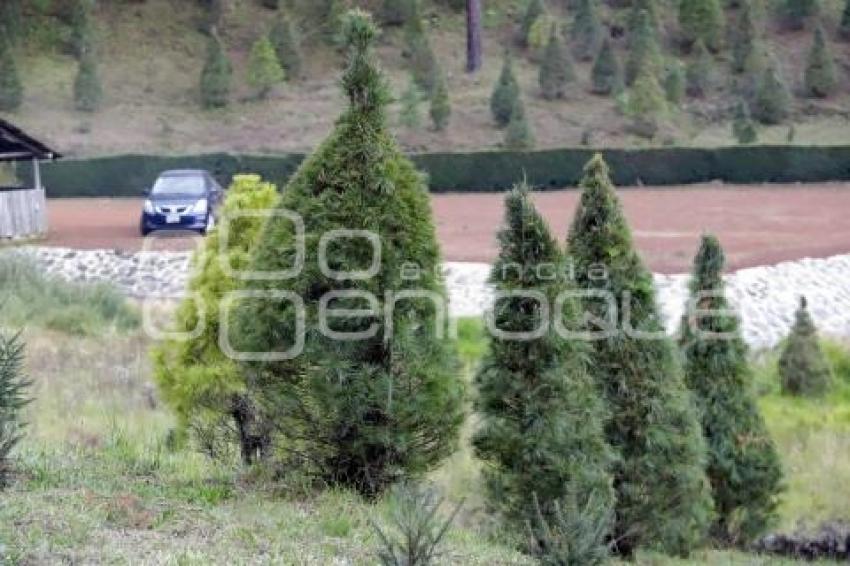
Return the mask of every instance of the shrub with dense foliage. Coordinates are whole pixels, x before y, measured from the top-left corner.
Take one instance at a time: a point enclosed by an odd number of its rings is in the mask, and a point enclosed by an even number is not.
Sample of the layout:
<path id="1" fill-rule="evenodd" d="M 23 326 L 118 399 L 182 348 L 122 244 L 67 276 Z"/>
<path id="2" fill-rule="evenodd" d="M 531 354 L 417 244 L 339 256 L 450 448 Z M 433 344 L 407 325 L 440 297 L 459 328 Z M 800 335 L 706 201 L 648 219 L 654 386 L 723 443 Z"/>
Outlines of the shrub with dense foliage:
<path id="1" fill-rule="evenodd" d="M 684 360 L 686 382 L 695 397 L 708 447 L 709 457 L 707 471 L 715 504 L 716 515 L 712 530 L 713 537 L 722 543 L 741 545 L 751 542 L 775 522 L 782 477 L 781 461 L 758 408 L 752 385 L 753 376 L 747 360 L 747 348 L 741 336 L 739 319 L 726 300 L 722 275 L 726 257 L 715 236 L 705 235 L 694 261 L 694 269 L 690 284 L 690 298 L 682 321 L 680 342 Z"/>
<path id="2" fill-rule="evenodd" d="M 610 473 L 613 455 L 604 438 L 605 406 L 588 371 L 589 346 L 582 340 L 563 340 L 551 323 L 551 308 L 569 287 L 566 278 L 541 276 L 540 265 L 563 267 L 564 258 L 546 223 L 535 208 L 525 186 L 516 187 L 505 200 L 505 222 L 498 235 L 500 254 L 491 272 L 490 283 L 500 292 L 536 293 L 539 297 L 513 296 L 499 301 L 490 315 L 492 327 L 507 333 L 532 333 L 541 328 L 546 330 L 530 340 L 518 340 L 490 332 L 490 345 L 475 379 L 478 392 L 476 407 L 482 421 L 473 441 L 477 456 L 483 460 L 488 505 L 499 513 L 512 530 L 522 531 L 541 514 L 539 538 L 548 526 L 594 519 L 577 515 L 592 502 L 594 517 L 609 519 L 614 505 Z M 582 536 L 563 541 L 561 563 L 586 563 L 575 552 L 584 546 L 591 555 L 603 554 L 610 523 L 605 523 L 590 540 Z M 555 314 L 568 329 L 579 327 L 578 306 L 571 301 Z"/>
<path id="3" fill-rule="evenodd" d="M 273 296 L 239 302 L 232 338 L 237 351 L 279 354 L 248 362 L 251 389 L 273 420 L 276 453 L 283 467 L 327 484 L 350 487 L 368 495 L 376 495 L 395 482 L 421 474 L 433 468 L 455 450 L 463 417 L 464 387 L 459 375 L 453 345 L 445 336 L 445 291 L 438 267 L 440 259 L 425 181 L 388 132 L 386 110 L 391 97 L 382 72 L 376 64 L 372 46 L 378 31 L 367 14 L 353 10 L 345 19 L 344 31 L 349 57 L 342 83 L 349 104 L 330 135 L 302 165 L 286 187 L 276 210 L 299 215 L 304 237 L 298 237 L 291 215 L 269 218 L 252 258 L 253 271 L 267 273 L 293 270 L 299 254 L 304 260 L 291 278 L 251 281 L 249 290 Z"/>
<path id="4" fill-rule="evenodd" d="M 563 41 L 557 26 L 552 25 L 549 38 L 539 72 L 539 85 L 543 99 L 552 100 L 565 97 L 568 84 L 576 79 L 575 72 L 569 51 Z"/>
<path id="5" fill-rule="evenodd" d="M 273 46 L 268 36 L 263 36 L 254 43 L 249 56 L 248 67 L 248 82 L 256 90 L 258 98 L 265 99 L 273 88 L 284 80 L 285 74 L 278 59 Z"/>
<path id="6" fill-rule="evenodd" d="M 606 38 L 603 42 L 600 50 L 593 64 L 591 71 L 591 89 L 594 94 L 607 95 L 614 93 L 620 88 L 622 80 L 620 66 L 612 47 L 610 41 Z"/>
<path id="7" fill-rule="evenodd" d="M 826 97 L 833 93 L 837 84 L 835 65 L 822 26 L 818 25 L 815 29 L 813 43 L 809 53 L 804 75 L 804 84 L 808 96 L 821 98 Z"/>
<path id="8" fill-rule="evenodd" d="M 399 123 L 406 128 L 413 129 L 419 128 L 422 123 L 422 117 L 420 109 L 420 105 L 423 99 L 423 96 L 415 80 L 411 77 L 410 83 L 401 96 L 399 100 L 400 105 L 399 114 Z"/>
<path id="9" fill-rule="evenodd" d="M 770 125 L 779 124 L 789 116 L 791 101 L 791 96 L 786 84 L 779 74 L 775 65 L 770 64 L 763 70 L 759 79 L 751 109 L 754 117 L 762 123 Z"/>
<path id="10" fill-rule="evenodd" d="M 448 127 L 451 116 L 451 105 L 447 83 L 444 75 L 441 73 L 437 79 L 431 95 L 429 113 L 435 130 L 439 132 L 444 130 Z"/>
<path id="11" fill-rule="evenodd" d="M 674 59 L 668 63 L 664 76 L 663 83 L 663 87 L 667 101 L 674 106 L 678 106 L 684 98 L 686 93 L 686 74 L 684 66 L 680 61 Z"/>
<path id="12" fill-rule="evenodd" d="M 287 80 L 294 81 L 301 77 L 303 68 L 303 57 L 301 47 L 301 41 L 298 32 L 289 17 L 284 12 L 277 19 L 269 34 L 269 38 L 272 43 L 278 61 L 283 70 Z"/>
<path id="13" fill-rule="evenodd" d="M 513 59 L 508 51 L 506 51 L 501 73 L 492 93 L 490 100 L 491 113 L 496 123 L 499 127 L 505 127 L 510 123 L 513 110 L 520 95 L 520 88 L 513 69 Z"/>
<path id="14" fill-rule="evenodd" d="M 519 29 L 517 33 L 517 43 L 522 47 L 529 47 L 529 39 L 534 25 L 545 13 L 545 8 L 543 0 L 527 0 L 525 6 L 521 19 Z"/>
<path id="15" fill-rule="evenodd" d="M 24 375 L 24 346 L 18 334 L 11 335 L 0 328 L 0 490 L 8 485 L 11 470 L 10 457 L 14 448 L 18 445 L 23 436 L 24 425 L 21 412 L 30 401 L 27 394 L 31 383 Z"/>
<path id="16" fill-rule="evenodd" d="M 807 301 L 805 297 L 801 297 L 799 307 L 795 315 L 795 321 L 790 334 L 783 348 L 779 361 L 779 373 L 783 393 L 788 395 L 816 397 L 824 395 L 829 389 L 832 379 L 832 370 L 821 348 L 816 328 L 807 307 Z"/>
<path id="17" fill-rule="evenodd" d="M 535 137 L 530 123 L 527 118 L 525 104 L 521 95 L 516 100 L 511 116 L 510 121 L 505 132 L 505 147 L 510 150 L 523 151 L 534 149 L 535 144 Z"/>
<path id="18" fill-rule="evenodd" d="M 230 91 L 231 87 L 232 67 L 220 39 L 213 33 L 208 40 L 207 54 L 205 64 L 201 74 L 200 85 L 201 103 L 207 109 L 226 107 L 229 103 Z"/>
<path id="19" fill-rule="evenodd" d="M 625 68 L 625 84 L 632 85 L 641 73 L 647 73 L 653 76 L 659 76 L 662 64 L 661 50 L 656 37 L 656 33 L 652 23 L 650 13 L 642 9 L 638 14 L 635 28 L 631 36 L 628 56 Z"/>
<path id="20" fill-rule="evenodd" d="M 721 49 L 724 38 L 725 17 L 719 0 L 680 0 L 678 14 L 681 37 L 686 46 L 693 46 L 697 40 L 701 40 L 710 51 L 716 52 Z"/>
<path id="21" fill-rule="evenodd" d="M 588 299 L 583 306 L 601 325 L 588 325 L 599 339 L 592 341 L 591 372 L 607 401 L 612 417 L 607 424 L 607 440 L 621 458 L 614 468 L 614 483 L 617 493 L 616 520 L 612 536 L 618 555 L 631 556 L 638 547 L 655 547 L 685 556 L 704 539 L 712 517 L 712 504 L 705 472 L 706 447 L 692 397 L 686 386 L 675 346 L 667 336 L 661 321 L 651 274 L 638 256 L 619 200 L 602 157 L 597 154 L 587 165 L 578 209 L 569 232 L 568 253 L 576 275 L 576 283 L 582 290 L 605 293 L 609 299 Z"/>
<path id="22" fill-rule="evenodd" d="M 659 123 L 666 113 L 667 107 L 665 93 L 653 73 L 645 69 L 637 78 L 629 91 L 628 104 L 628 111 L 631 115 L 635 133 L 644 137 L 653 137 L 659 128 Z"/>
<path id="23" fill-rule="evenodd" d="M 575 17 L 571 30 L 571 37 L 575 57 L 582 61 L 588 61 L 594 58 L 598 53 L 605 35 L 598 12 L 596 0 L 578 0 Z"/>
<path id="24" fill-rule="evenodd" d="M 235 176 L 220 212 L 219 227 L 211 232 L 193 259 L 194 274 L 189 284 L 189 297 L 181 303 L 176 316 L 175 331 L 190 334 L 200 327 L 200 333 L 188 341 L 168 339 L 154 351 L 155 378 L 164 399 L 176 414 L 181 437 L 188 435 L 206 452 L 214 455 L 224 453 L 235 443 L 239 445 L 243 461 L 250 464 L 268 442 L 252 401 L 247 394 L 244 377 L 238 366 L 223 353 L 219 345 L 222 303 L 228 293 L 241 289 L 242 281 L 233 274 L 247 269 L 250 253 L 257 241 L 264 222 L 259 214 L 274 207 L 277 199 L 276 188 L 258 176 Z"/>

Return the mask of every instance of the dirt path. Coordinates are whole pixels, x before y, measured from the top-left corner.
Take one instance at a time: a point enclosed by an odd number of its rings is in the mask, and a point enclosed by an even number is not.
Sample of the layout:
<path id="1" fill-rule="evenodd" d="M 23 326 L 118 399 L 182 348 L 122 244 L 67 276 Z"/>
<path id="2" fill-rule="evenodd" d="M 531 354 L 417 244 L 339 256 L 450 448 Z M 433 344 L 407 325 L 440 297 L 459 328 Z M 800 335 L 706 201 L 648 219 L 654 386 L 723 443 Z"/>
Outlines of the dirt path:
<path id="1" fill-rule="evenodd" d="M 850 252 L 850 186 L 838 183 L 822 185 L 780 185 L 741 187 L 710 185 L 678 187 L 628 189 L 620 191 L 638 246 L 653 270 L 668 273 L 687 272 L 700 234 L 704 231 L 716 232 L 725 247 L 732 268 L 769 264 L 806 257 L 821 257 Z M 47 244 L 87 249 L 102 248 L 138 250 L 142 243 L 137 226 L 142 202 L 136 199 L 68 199 L 49 202 L 50 230 Z M 444 257 L 451 261 L 492 261 L 497 253 L 495 235 L 502 218 L 502 193 L 434 195 L 433 206 Z M 564 238 L 576 206 L 579 193 L 575 191 L 536 193 L 535 200 L 559 238 Z M 169 238 L 157 242 L 156 249 L 187 249 L 192 246 L 191 239 Z"/>

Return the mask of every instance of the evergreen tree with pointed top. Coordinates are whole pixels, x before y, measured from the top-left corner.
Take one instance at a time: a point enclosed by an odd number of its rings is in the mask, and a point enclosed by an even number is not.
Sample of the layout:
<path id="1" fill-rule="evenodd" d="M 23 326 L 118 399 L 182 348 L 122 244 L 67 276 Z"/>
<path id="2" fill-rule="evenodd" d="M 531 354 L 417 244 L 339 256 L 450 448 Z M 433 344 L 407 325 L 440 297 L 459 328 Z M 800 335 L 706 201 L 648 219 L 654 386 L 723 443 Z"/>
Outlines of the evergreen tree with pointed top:
<path id="1" fill-rule="evenodd" d="M 441 72 L 430 98 L 430 108 L 429 113 L 435 130 L 439 132 L 443 131 L 448 127 L 451 115 L 451 105 L 447 83 L 445 78 Z"/>
<path id="2" fill-rule="evenodd" d="M 11 468 L 10 458 L 13 451 L 23 438 L 24 426 L 22 411 L 31 401 L 27 392 L 33 383 L 24 376 L 24 345 L 19 334 L 11 335 L 0 330 L 0 490 L 8 485 Z"/>
<path id="3" fill-rule="evenodd" d="M 412 76 L 410 82 L 400 98 L 401 109 L 400 107 L 399 120 L 401 125 L 409 129 L 415 129 L 421 126 L 422 119 L 420 111 L 420 104 L 423 98 L 421 91 Z"/>
<path id="4" fill-rule="evenodd" d="M 539 18 L 545 14 L 545 7 L 542 0 L 527 0 L 523 14 L 520 22 L 520 26 L 517 33 L 517 44 L 521 47 L 529 47 L 529 38 L 532 28 Z"/>
<path id="5" fill-rule="evenodd" d="M 752 382 L 753 376 L 747 357 L 747 347 L 740 334 L 740 321 L 727 303 L 722 275 L 726 257 L 715 236 L 704 235 L 695 260 L 690 285 L 690 296 L 681 325 L 680 344 L 684 361 L 686 382 L 696 400 L 709 455 L 707 471 L 715 504 L 716 515 L 712 528 L 712 537 L 724 544 L 746 545 L 775 523 L 782 478 L 781 461 L 758 408 Z"/>
<path id="6" fill-rule="evenodd" d="M 556 25 L 553 25 L 539 73 L 539 82 L 542 98 L 549 100 L 564 98 L 569 83 L 575 81 L 575 72 L 569 52 L 562 40 Z"/>
<path id="7" fill-rule="evenodd" d="M 603 42 L 600 50 L 595 60 L 591 70 L 591 90 L 594 94 L 609 95 L 617 91 L 621 84 L 621 73 L 619 64 L 610 42 L 606 38 Z"/>
<path id="8" fill-rule="evenodd" d="M 654 76 L 658 76 L 662 62 L 661 51 L 650 18 L 650 14 L 645 10 L 641 10 L 633 33 L 630 37 L 630 46 L 628 58 L 625 67 L 625 81 L 627 85 L 631 85 L 641 73 L 645 72 Z"/>
<path id="9" fill-rule="evenodd" d="M 525 105 L 521 95 L 516 98 L 514 107 L 511 113 L 511 117 L 505 133 L 505 147 L 511 150 L 520 151 L 525 151 L 533 149 L 535 144 L 535 138 L 530 124 L 527 119 Z"/>
<path id="10" fill-rule="evenodd" d="M 455 450 L 464 413 L 465 388 L 459 375 L 454 346 L 446 336 L 445 289 L 439 270 L 440 257 L 425 179 L 401 150 L 387 127 L 387 107 L 392 97 L 373 50 L 378 31 L 368 14 L 354 9 L 346 16 L 343 29 L 349 60 L 341 83 L 349 105 L 326 140 L 306 159 L 288 183 L 275 209 L 289 215 L 269 217 L 251 258 L 252 272 L 274 273 L 293 269 L 300 254 L 302 267 L 289 279 L 273 278 L 248 282 L 247 290 L 272 295 L 262 300 L 247 300 L 236 305 L 230 339 L 238 352 L 292 353 L 246 362 L 251 391 L 266 414 L 273 415 L 275 454 L 281 464 L 325 485 L 352 488 L 369 497 L 377 496 L 394 483 L 420 476 L 438 465 Z M 371 234 L 324 239 L 340 230 Z M 303 241 L 294 228 L 291 213 L 301 218 Z"/>
<path id="11" fill-rule="evenodd" d="M 491 113 L 496 124 L 500 127 L 506 127 L 510 122 L 512 112 L 520 95 L 520 88 L 513 69 L 513 59 L 508 51 L 506 51 L 501 73 L 492 93 L 490 101 Z"/>
<path id="12" fill-rule="evenodd" d="M 768 64 L 761 74 L 758 81 L 751 111 L 756 119 L 763 124 L 773 125 L 778 124 L 788 117 L 790 110 L 791 96 L 785 83 L 780 76 L 774 64 Z"/>
<path id="13" fill-rule="evenodd" d="M 599 51 L 604 39 L 604 32 L 598 12 L 598 7 L 595 0 L 578 0 L 575 17 L 571 29 L 571 39 L 573 46 L 573 52 L 576 58 L 582 61 L 591 61 Z"/>
<path id="14" fill-rule="evenodd" d="M 753 9 L 751 0 L 742 0 L 732 38 L 732 68 L 737 73 L 741 73 L 745 71 L 747 65 L 747 61 L 755 48 L 758 35 L 755 26 Z"/>
<path id="15" fill-rule="evenodd" d="M 804 83 L 808 96 L 812 97 L 823 98 L 833 93 L 837 84 L 835 65 L 822 26 L 818 25 L 815 29 L 813 43 L 809 53 L 804 75 Z"/>
<path id="16" fill-rule="evenodd" d="M 712 86 L 713 80 L 713 58 L 708 50 L 702 40 L 698 40 L 693 50 L 690 61 L 687 65 L 686 70 L 686 90 L 689 96 L 698 97 L 704 97 Z"/>
<path id="17" fill-rule="evenodd" d="M 653 31 L 656 36 L 661 33 L 662 29 L 660 18 L 655 0 L 633 0 L 629 14 L 627 24 L 627 31 L 629 35 L 629 42 L 630 46 L 635 34 L 641 26 L 641 12 L 646 11 L 649 16 L 649 20 Z"/>
<path id="18" fill-rule="evenodd" d="M 94 31 L 92 22 L 91 13 L 94 7 L 94 0 L 76 0 L 72 7 L 71 18 L 71 50 L 74 56 L 81 58 L 93 42 L 93 37 Z"/>
<path id="19" fill-rule="evenodd" d="M 832 371 L 821 347 L 816 327 L 808 311 L 808 303 L 806 297 L 801 297 L 794 324 L 783 348 L 779 361 L 779 373 L 783 394 L 795 396 L 814 397 L 822 396 L 829 390 L 832 380 Z"/>
<path id="20" fill-rule="evenodd" d="M 844 8 L 843 8 L 838 30 L 839 37 L 844 40 L 850 40 L 850 0 L 845 0 Z"/>
<path id="21" fill-rule="evenodd" d="M 629 91 L 628 104 L 628 111 L 632 116 L 634 131 L 639 135 L 650 138 L 654 136 L 658 130 L 660 121 L 663 117 L 667 109 L 665 93 L 653 74 L 644 70 L 634 82 L 632 87 Z"/>
<path id="22" fill-rule="evenodd" d="M 742 97 L 737 103 L 735 109 L 735 113 L 732 125 L 732 131 L 733 135 L 739 144 L 748 144 L 755 143 L 758 137 L 755 123 L 752 119 L 747 102 Z"/>
<path id="23" fill-rule="evenodd" d="M 569 233 L 567 250 L 576 275 L 576 284 L 581 290 L 607 294 L 608 300 L 586 300 L 583 308 L 591 317 L 587 326 L 599 339 L 591 341 L 591 370 L 599 388 L 605 395 L 612 417 L 607 426 L 607 440 L 621 458 L 614 470 L 614 484 L 617 491 L 616 523 L 611 536 L 619 555 L 629 557 L 640 547 L 653 547 L 685 556 L 704 539 L 712 516 L 712 505 L 705 472 L 706 447 L 692 397 L 686 386 L 676 347 L 664 330 L 657 303 L 652 275 L 638 256 L 630 230 L 604 160 L 598 154 L 586 165 L 579 205 Z M 610 325 L 610 300 L 617 307 L 613 315 L 618 324 Z"/>
<path id="24" fill-rule="evenodd" d="M 418 0 L 413 0 L 412 11 L 405 25 L 405 52 L 409 59 L 411 71 L 420 89 L 427 93 L 431 93 L 440 75 L 439 66 L 424 24 L 419 6 Z"/>
<path id="25" fill-rule="evenodd" d="M 693 46 L 697 40 L 702 40 L 706 47 L 714 53 L 721 49 L 723 41 L 725 16 L 718 0 L 680 0 L 678 17 L 682 39 L 687 47 Z"/>
<path id="26" fill-rule="evenodd" d="M 290 18 L 284 12 L 276 20 L 270 32 L 269 37 L 280 65 L 283 68 L 286 80 L 295 81 L 301 77 L 303 68 L 303 57 L 301 49 L 301 40 Z"/>
<path id="27" fill-rule="evenodd" d="M 225 52 L 223 45 L 217 36 L 214 34 L 209 37 L 208 41 L 206 61 L 201 75 L 200 84 L 201 103 L 206 109 L 226 107 L 229 103 L 232 71 L 231 64 Z"/>
<path id="28" fill-rule="evenodd" d="M 15 58 L 8 40 L 4 37 L 0 36 L 0 111 L 7 112 L 13 112 L 19 109 L 23 101 L 23 86 L 19 74 Z"/>
<path id="29" fill-rule="evenodd" d="M 513 340 L 491 332 L 488 350 L 474 380 L 478 394 L 474 405 L 481 419 L 473 438 L 476 456 L 483 461 L 486 500 L 512 530 L 523 533 L 530 522 L 547 523 L 567 519 L 556 516 L 559 508 L 571 514 L 572 522 L 580 518 L 577 514 L 591 503 L 595 519 L 602 519 L 602 528 L 588 536 L 572 531 L 562 546 L 569 550 L 550 556 L 553 564 L 596 564 L 605 554 L 605 536 L 614 501 L 610 472 L 615 456 L 605 440 L 606 407 L 588 372 L 589 344 L 577 339 L 565 340 L 560 336 L 536 298 L 518 297 L 499 300 L 492 313 L 491 325 L 503 332 L 531 332 L 545 325 L 545 331 L 532 340 Z M 565 260 L 544 219 L 535 208 L 526 186 L 520 185 L 505 198 L 505 219 L 498 235 L 500 252 L 489 279 L 498 292 L 520 291 L 539 294 L 548 305 L 557 305 L 558 297 L 572 290 L 566 277 L 546 277 L 539 267 L 548 266 L 558 270 Z M 557 314 L 565 328 L 575 329 L 579 324 L 578 307 L 572 299 Z M 535 521 L 539 507 L 541 521 Z"/>
<path id="30" fill-rule="evenodd" d="M 250 84 L 256 91 L 259 99 L 265 99 L 274 87 L 284 80 L 285 74 L 278 60 L 273 46 L 268 36 L 264 35 L 255 42 L 250 52 L 248 66 L 248 80 Z"/>
<path id="31" fill-rule="evenodd" d="M 103 93 L 97 67 L 97 63 L 93 48 L 87 48 L 81 55 L 78 67 L 78 70 L 73 89 L 75 108 L 80 111 L 89 112 L 94 112 L 99 109 L 102 102 Z"/>
<path id="32" fill-rule="evenodd" d="M 663 85 L 667 101 L 674 106 L 681 104 L 686 92 L 686 77 L 685 70 L 682 64 L 679 60 L 672 60 L 668 65 L 664 76 Z"/>

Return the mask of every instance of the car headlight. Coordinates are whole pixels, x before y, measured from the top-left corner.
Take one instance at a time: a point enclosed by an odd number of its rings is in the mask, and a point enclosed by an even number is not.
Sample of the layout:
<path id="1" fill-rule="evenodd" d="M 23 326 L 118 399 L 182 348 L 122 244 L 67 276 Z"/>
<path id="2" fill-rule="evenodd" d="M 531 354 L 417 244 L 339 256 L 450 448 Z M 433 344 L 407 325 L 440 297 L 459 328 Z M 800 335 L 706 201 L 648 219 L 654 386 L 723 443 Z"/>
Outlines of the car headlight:
<path id="1" fill-rule="evenodd" d="M 154 212 L 154 208 L 153 203 L 149 200 L 145 200 L 143 209 L 145 213 L 149 214 L 153 214 Z"/>
<path id="2" fill-rule="evenodd" d="M 192 211 L 196 214 L 206 214 L 208 211 L 208 203 L 207 199 L 199 199 L 195 204 Z"/>

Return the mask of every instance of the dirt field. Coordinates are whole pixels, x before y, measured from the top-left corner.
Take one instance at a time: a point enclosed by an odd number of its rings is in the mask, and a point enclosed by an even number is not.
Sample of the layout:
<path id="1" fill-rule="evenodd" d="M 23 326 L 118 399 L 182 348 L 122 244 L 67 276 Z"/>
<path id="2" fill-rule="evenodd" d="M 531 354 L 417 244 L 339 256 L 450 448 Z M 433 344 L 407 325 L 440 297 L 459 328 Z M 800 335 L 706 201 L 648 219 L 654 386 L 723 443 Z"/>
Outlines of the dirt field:
<path id="1" fill-rule="evenodd" d="M 688 271 L 701 232 L 716 232 L 725 247 L 733 269 L 808 257 L 821 257 L 850 252 L 850 186 L 843 184 L 821 185 L 781 185 L 738 187 L 715 185 L 680 187 L 625 189 L 620 193 L 638 245 L 649 265 L 657 272 L 676 273 Z M 68 199 L 49 202 L 50 230 L 47 244 L 79 248 L 140 249 L 142 244 L 137 227 L 142 202 L 135 199 Z M 501 222 L 503 194 L 483 193 L 434 195 L 433 206 L 444 257 L 452 261 L 492 261 L 497 253 L 495 234 Z M 576 191 L 537 193 L 536 202 L 559 238 L 564 238 L 580 194 Z M 188 249 L 193 245 L 190 238 L 167 238 L 156 241 L 155 249 Z"/>

